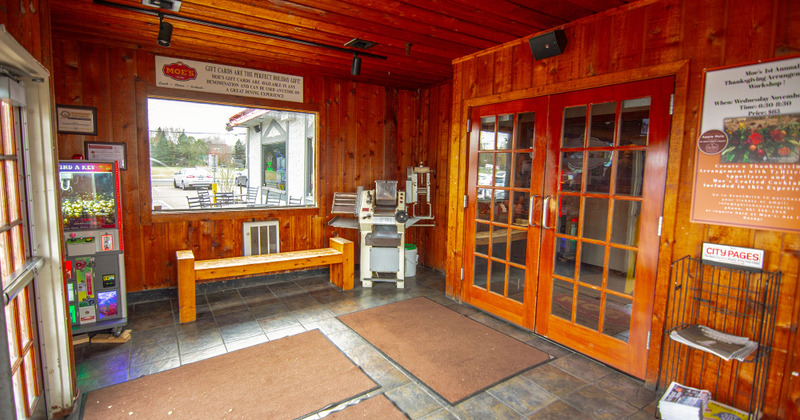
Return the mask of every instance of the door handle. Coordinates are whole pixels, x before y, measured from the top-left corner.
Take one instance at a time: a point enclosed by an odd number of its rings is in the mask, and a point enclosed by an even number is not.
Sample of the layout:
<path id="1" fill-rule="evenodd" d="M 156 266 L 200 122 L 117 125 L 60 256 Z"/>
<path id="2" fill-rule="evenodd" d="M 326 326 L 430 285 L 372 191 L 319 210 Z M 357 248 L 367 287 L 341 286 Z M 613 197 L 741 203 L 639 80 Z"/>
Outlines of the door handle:
<path id="1" fill-rule="evenodd" d="M 532 194 L 529 198 L 529 216 L 528 218 L 529 226 L 534 227 L 539 227 L 539 225 L 534 224 L 533 220 L 534 204 L 534 199 L 540 196 L 536 194 Z"/>
<path id="2" fill-rule="evenodd" d="M 552 227 L 547 226 L 548 213 L 549 207 L 549 203 L 552 198 L 553 197 L 548 195 L 544 198 L 543 202 L 541 227 L 544 229 L 552 229 Z"/>

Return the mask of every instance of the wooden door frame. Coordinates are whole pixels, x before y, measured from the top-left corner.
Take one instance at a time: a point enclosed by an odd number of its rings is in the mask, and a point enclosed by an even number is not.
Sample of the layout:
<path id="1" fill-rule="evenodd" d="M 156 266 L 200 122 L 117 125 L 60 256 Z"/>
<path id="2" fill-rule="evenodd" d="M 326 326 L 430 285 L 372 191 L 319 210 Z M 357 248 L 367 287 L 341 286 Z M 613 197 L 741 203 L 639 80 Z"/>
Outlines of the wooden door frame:
<path id="1" fill-rule="evenodd" d="M 446 293 L 450 296 L 463 300 L 465 291 L 463 274 L 465 235 L 465 209 L 462 204 L 466 192 L 467 162 L 469 143 L 468 122 L 472 107 L 481 106 L 541 96 L 551 95 L 670 76 L 675 78 L 672 119 L 669 132 L 670 137 L 663 209 L 662 233 L 659 244 L 659 255 L 656 277 L 655 293 L 645 381 L 647 386 L 653 388 L 657 385 L 665 317 L 667 306 L 666 298 L 669 287 L 669 275 L 670 263 L 673 259 L 673 248 L 677 216 L 678 187 L 681 181 L 681 169 L 685 160 L 693 156 L 692 150 L 684 151 L 684 143 L 686 123 L 686 110 L 689 92 L 689 79 L 690 63 L 688 59 L 627 71 L 578 79 L 567 82 L 538 86 L 528 89 L 474 98 L 461 99 L 460 92 L 454 91 L 448 173 L 452 174 L 448 195 L 447 248 L 452 250 L 447 262 L 447 279 Z M 460 80 L 456 79 L 453 86 L 457 86 Z"/>

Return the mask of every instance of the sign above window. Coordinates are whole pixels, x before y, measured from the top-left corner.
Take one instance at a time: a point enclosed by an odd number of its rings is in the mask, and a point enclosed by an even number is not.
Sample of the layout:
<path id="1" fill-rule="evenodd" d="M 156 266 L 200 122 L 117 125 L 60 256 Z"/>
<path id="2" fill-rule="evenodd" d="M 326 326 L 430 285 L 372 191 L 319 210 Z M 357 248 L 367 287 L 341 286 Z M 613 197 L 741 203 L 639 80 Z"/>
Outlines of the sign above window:
<path id="1" fill-rule="evenodd" d="M 159 56 L 155 56 L 156 70 L 156 85 L 160 87 L 251 97 L 294 102 L 303 102 L 303 77 L 230 66 Z"/>

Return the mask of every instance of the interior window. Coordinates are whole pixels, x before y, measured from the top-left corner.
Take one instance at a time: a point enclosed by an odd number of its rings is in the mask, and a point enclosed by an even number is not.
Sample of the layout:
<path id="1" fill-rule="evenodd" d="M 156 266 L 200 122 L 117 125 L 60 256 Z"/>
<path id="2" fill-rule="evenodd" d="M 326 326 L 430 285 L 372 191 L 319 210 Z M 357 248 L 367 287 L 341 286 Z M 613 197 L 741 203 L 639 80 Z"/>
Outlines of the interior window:
<path id="1" fill-rule="evenodd" d="M 214 104 L 176 100 L 148 98 L 148 111 L 152 205 L 154 211 L 197 211 L 309 206 L 315 206 L 315 192 L 316 114 L 312 113 Z"/>

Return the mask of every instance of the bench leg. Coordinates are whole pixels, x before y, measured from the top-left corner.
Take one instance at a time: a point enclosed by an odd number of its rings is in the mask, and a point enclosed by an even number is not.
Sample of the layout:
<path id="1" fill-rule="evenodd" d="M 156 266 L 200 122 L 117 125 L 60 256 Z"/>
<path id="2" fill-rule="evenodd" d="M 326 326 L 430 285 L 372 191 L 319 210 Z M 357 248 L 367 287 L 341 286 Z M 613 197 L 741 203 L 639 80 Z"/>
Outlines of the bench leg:
<path id="1" fill-rule="evenodd" d="M 191 258 L 178 258 L 178 289 L 179 313 L 180 323 L 184 323 L 191 322 L 196 320 L 196 282 L 194 265 L 195 261 L 193 257 Z"/>
<path id="2" fill-rule="evenodd" d="M 329 239 L 330 247 L 342 253 L 342 263 L 331 264 L 330 268 L 331 276 L 331 282 L 338 287 L 344 290 L 350 290 L 353 288 L 354 274 L 354 246 L 353 242 L 339 237 L 334 237 Z"/>

